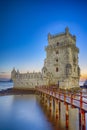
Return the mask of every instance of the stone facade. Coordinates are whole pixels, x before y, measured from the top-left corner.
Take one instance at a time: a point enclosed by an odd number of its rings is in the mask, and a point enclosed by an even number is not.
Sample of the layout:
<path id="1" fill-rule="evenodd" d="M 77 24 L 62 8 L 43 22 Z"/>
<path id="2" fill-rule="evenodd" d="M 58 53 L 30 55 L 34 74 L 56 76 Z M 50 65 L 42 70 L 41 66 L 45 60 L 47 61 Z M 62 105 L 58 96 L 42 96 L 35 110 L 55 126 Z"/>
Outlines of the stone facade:
<path id="1" fill-rule="evenodd" d="M 68 28 L 69 27 L 65 28 L 65 32 L 63 33 L 58 34 L 54 35 L 48 34 L 48 46 L 45 47 L 46 55 L 46 59 L 44 61 L 44 65 L 41 72 L 37 73 L 30 73 L 22 74 L 18 72 L 20 71 L 15 71 L 15 69 L 11 72 L 11 76 L 14 82 L 14 87 L 18 87 L 17 88 L 21 87 L 25 88 L 34 87 L 38 85 L 57 85 L 61 88 L 67 89 L 68 88 L 79 87 L 80 67 L 79 69 L 78 60 L 78 56 L 79 50 L 76 46 L 76 36 L 71 35 Z"/>
<path id="2" fill-rule="evenodd" d="M 23 89 L 21 88 L 26 89 L 31 88 L 35 88 L 35 86 L 39 85 L 43 85 L 44 83 L 41 72 L 37 73 L 33 72 L 33 73 L 26 72 L 28 73 L 20 73 L 20 72 L 15 70 L 15 68 L 14 68 L 11 73 L 11 76 L 14 83 L 14 88 L 18 88 L 21 89 L 19 88 Z"/>

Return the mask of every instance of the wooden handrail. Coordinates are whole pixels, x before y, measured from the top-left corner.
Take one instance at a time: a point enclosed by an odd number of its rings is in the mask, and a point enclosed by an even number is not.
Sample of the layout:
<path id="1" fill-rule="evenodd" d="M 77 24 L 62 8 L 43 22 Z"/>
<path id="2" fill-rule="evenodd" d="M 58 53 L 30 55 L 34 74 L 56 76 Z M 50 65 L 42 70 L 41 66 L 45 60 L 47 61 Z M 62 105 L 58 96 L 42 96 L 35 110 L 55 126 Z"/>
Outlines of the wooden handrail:
<path id="1" fill-rule="evenodd" d="M 54 91 L 53 89 L 49 88 L 42 86 L 44 87 L 37 87 L 36 90 L 46 94 L 53 97 L 61 100 L 65 102 L 75 106 L 76 107 L 78 107 L 84 110 L 85 111 L 87 111 L 87 106 L 86 109 L 83 105 L 83 104 L 86 105 L 87 105 L 87 102 L 83 100 L 86 99 L 87 101 L 87 96 L 83 96 L 81 91 L 79 94 L 77 93 L 78 94 L 74 93 L 76 94 L 69 92 L 68 93 L 60 90 L 58 91 Z M 76 101 L 80 104 L 77 106 L 77 102 L 75 105 L 75 101 Z M 67 102 L 67 97 L 69 99 Z"/>

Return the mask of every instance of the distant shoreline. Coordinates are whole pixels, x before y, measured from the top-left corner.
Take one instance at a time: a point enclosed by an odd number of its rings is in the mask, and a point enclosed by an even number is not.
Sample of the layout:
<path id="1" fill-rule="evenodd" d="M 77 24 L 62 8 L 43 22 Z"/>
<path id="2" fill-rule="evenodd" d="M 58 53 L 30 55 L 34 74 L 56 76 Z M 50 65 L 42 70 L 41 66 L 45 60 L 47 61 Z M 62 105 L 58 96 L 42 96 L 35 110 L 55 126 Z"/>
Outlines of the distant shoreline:
<path id="1" fill-rule="evenodd" d="M 15 95 L 28 94 L 35 94 L 36 90 L 34 89 L 29 90 L 23 89 L 19 89 L 9 88 L 5 90 L 1 90 L 0 92 L 0 96 L 11 95 Z"/>
<path id="2" fill-rule="evenodd" d="M 6 80 L 0 80 L 0 82 L 14 82 L 10 79 Z"/>

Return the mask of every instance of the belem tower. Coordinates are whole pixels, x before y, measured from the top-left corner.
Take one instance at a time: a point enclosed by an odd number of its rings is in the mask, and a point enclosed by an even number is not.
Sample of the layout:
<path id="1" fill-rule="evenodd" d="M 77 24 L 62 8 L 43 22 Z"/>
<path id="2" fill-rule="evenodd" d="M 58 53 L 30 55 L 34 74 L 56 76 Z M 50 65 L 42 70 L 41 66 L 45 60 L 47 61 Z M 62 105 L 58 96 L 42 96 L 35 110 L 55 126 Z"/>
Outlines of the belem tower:
<path id="1" fill-rule="evenodd" d="M 42 69 L 41 72 L 37 72 L 29 73 L 30 72 L 25 73 L 21 73 L 17 70 L 16 72 L 15 68 L 13 69 L 11 73 L 11 77 L 14 83 L 14 88 L 21 89 L 35 88 L 37 86 L 41 86 L 45 85 L 47 86 L 56 85 L 60 88 L 65 89 L 67 89 L 75 87 L 79 87 L 80 69 L 78 63 L 78 56 L 79 50 L 76 46 L 76 36 L 70 34 L 69 29 L 67 26 L 65 29 L 65 32 L 58 34 L 54 35 L 48 34 L 48 44 L 45 48 L 46 54 L 46 59 L 44 60 L 44 64 Z"/>

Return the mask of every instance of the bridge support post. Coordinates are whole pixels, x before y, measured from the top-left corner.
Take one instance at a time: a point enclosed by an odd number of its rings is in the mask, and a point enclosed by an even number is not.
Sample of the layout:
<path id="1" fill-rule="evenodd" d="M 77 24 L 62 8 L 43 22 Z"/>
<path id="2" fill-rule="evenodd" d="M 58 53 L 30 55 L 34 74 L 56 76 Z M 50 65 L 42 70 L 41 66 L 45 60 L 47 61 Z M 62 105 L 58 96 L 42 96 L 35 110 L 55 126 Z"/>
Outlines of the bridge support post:
<path id="1" fill-rule="evenodd" d="M 84 111 L 80 109 L 79 112 L 79 126 L 80 128 L 78 129 L 82 130 L 86 130 L 86 124 L 85 115 L 85 111 Z"/>
<path id="2" fill-rule="evenodd" d="M 52 97 L 49 97 L 49 110 L 51 114 L 52 111 Z"/>
<path id="3" fill-rule="evenodd" d="M 64 104 L 66 101 L 66 93 L 64 93 Z"/>
<path id="4" fill-rule="evenodd" d="M 55 101 L 55 116 L 57 120 L 59 117 L 59 107 L 58 109 L 59 105 L 59 102 L 56 98 Z"/>
<path id="5" fill-rule="evenodd" d="M 82 92 L 80 92 L 80 107 L 81 109 L 83 104 L 82 97 Z"/>
<path id="6" fill-rule="evenodd" d="M 40 102 L 42 102 L 42 93 L 40 92 L 39 98 L 40 96 Z"/>
<path id="7" fill-rule="evenodd" d="M 60 111 L 61 107 L 61 104 L 59 99 L 58 106 L 59 114 L 59 118 L 60 120 L 61 109 Z"/>
<path id="8" fill-rule="evenodd" d="M 74 94 L 71 94 L 71 107 L 74 108 L 73 103 L 74 98 Z"/>
<path id="9" fill-rule="evenodd" d="M 45 102 L 47 108 L 48 106 L 48 98 L 46 94 L 45 96 Z"/>
<path id="10" fill-rule="evenodd" d="M 79 109 L 79 130 L 81 130 L 81 109 Z"/>
<path id="11" fill-rule="evenodd" d="M 46 106 L 47 99 L 46 94 L 43 94 L 44 105 Z"/>
<path id="12" fill-rule="evenodd" d="M 67 102 L 65 105 L 66 107 L 66 114 L 65 112 L 66 116 L 66 128 L 70 127 L 69 126 L 69 110 Z"/>
<path id="13" fill-rule="evenodd" d="M 42 99 L 41 101 L 43 105 L 44 103 L 44 94 L 42 93 L 41 95 Z"/>
<path id="14" fill-rule="evenodd" d="M 85 115 L 85 111 L 81 110 L 81 125 L 82 129 L 80 130 L 86 130 L 86 124 Z"/>

